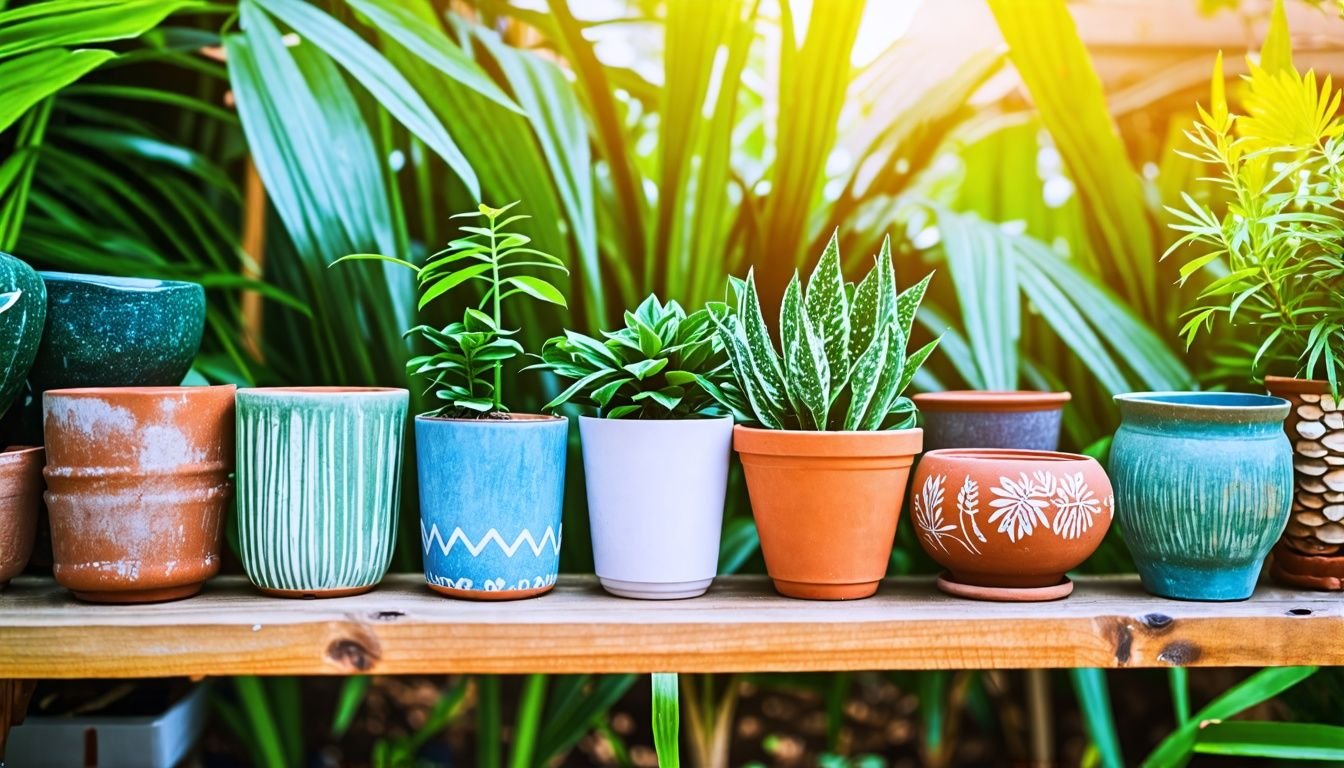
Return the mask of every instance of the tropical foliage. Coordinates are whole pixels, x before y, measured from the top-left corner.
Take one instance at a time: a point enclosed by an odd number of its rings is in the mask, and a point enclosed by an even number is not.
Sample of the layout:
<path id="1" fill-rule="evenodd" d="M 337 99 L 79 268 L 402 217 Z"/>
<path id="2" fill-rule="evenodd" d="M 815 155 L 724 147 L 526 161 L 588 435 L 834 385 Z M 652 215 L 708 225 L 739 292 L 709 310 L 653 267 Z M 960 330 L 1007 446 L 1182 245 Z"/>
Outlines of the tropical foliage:
<path id="1" fill-rule="evenodd" d="M 1299 73 L 1293 66 L 1286 39 L 1268 41 L 1258 63 L 1250 62 L 1242 116 L 1229 110 L 1221 54 L 1214 67 L 1209 110 L 1199 109 L 1200 119 L 1186 135 L 1196 148 L 1190 157 L 1214 169 L 1215 176 L 1207 180 L 1227 196 L 1217 209 L 1184 193 L 1185 208 L 1168 208 L 1181 221 L 1172 227 L 1186 233 L 1166 252 L 1186 257 L 1180 271 L 1183 283 L 1202 269 L 1217 267 L 1217 277 L 1202 287 L 1181 331 L 1188 345 L 1217 321 L 1252 327 L 1258 343 L 1239 345 L 1248 372 L 1281 371 L 1309 378 L 1323 377 L 1337 393 L 1344 370 L 1344 303 L 1340 299 L 1344 276 L 1344 121 L 1338 115 L 1341 95 L 1327 75 L 1319 86 L 1314 72 Z"/>
<path id="2" fill-rule="evenodd" d="M 915 405 L 902 394 L 939 341 L 934 339 L 908 355 L 907 348 L 915 316 L 931 276 L 898 293 L 888 238 L 884 242 L 874 264 L 857 288 L 843 279 L 837 233 L 832 236 L 804 289 L 797 271 L 787 285 L 780 308 L 779 336 L 782 353 L 776 350 L 764 318 L 754 273 L 750 270 L 745 281 L 732 281 L 735 302 L 708 305 L 737 382 L 734 390 L 710 388 L 716 398 L 744 420 L 771 429 L 831 430 L 870 430 L 905 428 L 915 424 Z"/>
<path id="3" fill-rule="evenodd" d="M 573 382 L 544 408 L 549 411 L 569 403 L 597 410 L 598 415 L 608 418 L 672 419 L 727 415 L 708 393 L 732 386 L 728 364 L 713 329 L 707 309 L 701 309 L 689 314 L 674 300 L 664 304 L 652 293 L 633 311 L 625 311 L 625 328 L 603 332 L 604 342 L 571 330 L 545 342 L 538 367 Z"/>

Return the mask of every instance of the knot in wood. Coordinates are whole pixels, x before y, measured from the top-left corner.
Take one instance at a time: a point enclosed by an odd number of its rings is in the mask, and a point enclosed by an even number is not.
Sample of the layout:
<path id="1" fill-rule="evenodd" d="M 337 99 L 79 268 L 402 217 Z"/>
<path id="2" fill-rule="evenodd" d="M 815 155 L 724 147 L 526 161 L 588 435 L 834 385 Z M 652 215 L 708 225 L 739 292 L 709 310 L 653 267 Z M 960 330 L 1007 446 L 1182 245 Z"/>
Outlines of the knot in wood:
<path id="1" fill-rule="evenodd" d="M 1196 644 L 1186 641 L 1174 641 L 1164 646 L 1157 656 L 1158 660 L 1173 666 L 1185 666 L 1197 662 L 1202 655 L 1202 650 Z"/>
<path id="2" fill-rule="evenodd" d="M 1293 616 L 1310 616 L 1314 612 L 1310 609 L 1304 608 L 1292 608 L 1287 611 L 1287 613 Z"/>
<path id="3" fill-rule="evenodd" d="M 375 620 L 380 621 L 394 621 L 405 616 L 404 612 L 392 610 L 374 612 L 371 617 Z"/>
<path id="4" fill-rule="evenodd" d="M 1167 615 L 1155 612 L 1143 615 L 1139 620 L 1147 629 L 1158 633 L 1161 633 L 1171 629 L 1174 624 L 1174 619 Z"/>
<path id="5" fill-rule="evenodd" d="M 369 648 L 363 643 L 358 640 L 350 638 L 339 638 L 329 644 L 326 652 L 328 659 L 340 666 L 354 672 L 366 672 L 372 669 L 380 659 L 380 654 L 376 648 Z"/>

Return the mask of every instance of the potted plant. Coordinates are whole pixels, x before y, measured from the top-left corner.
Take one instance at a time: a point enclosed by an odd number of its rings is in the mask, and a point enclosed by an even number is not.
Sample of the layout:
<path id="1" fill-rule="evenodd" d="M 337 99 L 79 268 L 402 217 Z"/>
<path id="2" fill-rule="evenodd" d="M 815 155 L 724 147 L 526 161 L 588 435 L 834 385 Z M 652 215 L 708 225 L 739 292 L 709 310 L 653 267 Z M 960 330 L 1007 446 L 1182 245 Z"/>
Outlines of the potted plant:
<path id="1" fill-rule="evenodd" d="M 1284 425 L 1294 450 L 1295 492 L 1292 515 L 1273 558 L 1273 574 L 1287 585 L 1338 590 L 1344 588 L 1344 399 L 1340 396 L 1344 371 L 1344 258 L 1341 246 L 1344 241 L 1344 121 L 1336 114 L 1341 92 L 1331 89 L 1329 77 L 1319 87 L 1314 73 L 1299 74 L 1293 67 L 1289 47 L 1267 48 L 1259 63 L 1251 62 L 1242 114 L 1233 114 L 1225 98 L 1221 56 L 1214 67 L 1210 110 L 1203 110 L 1189 135 L 1197 150 L 1190 156 L 1214 168 L 1208 204 L 1185 195 L 1186 209 L 1170 209 L 1181 221 L 1174 226 L 1185 233 L 1168 252 L 1190 255 L 1181 269 L 1182 282 L 1207 266 L 1219 266 L 1215 278 L 1203 286 L 1182 330 L 1188 344 L 1218 321 L 1248 333 L 1253 339 L 1245 344 L 1240 371 L 1264 376 L 1269 392 L 1292 402 Z"/>
<path id="2" fill-rule="evenodd" d="M 937 579 L 938 588 L 950 594 L 980 600 L 1022 602 L 1059 599 L 1070 595 L 1074 586 L 1065 574 L 1085 561 L 1100 544 L 1110 526 L 1115 506 L 1109 478 L 1096 460 L 1082 455 L 1032 450 L 1000 449 L 944 449 L 927 452 L 920 460 L 911 488 L 912 517 L 922 549 L 948 570 Z"/>
<path id="3" fill-rule="evenodd" d="M 369 387 L 264 387 L 238 390 L 236 401 L 237 427 L 237 510 L 239 553 L 248 578 L 265 594 L 283 597 L 336 597 L 364 593 L 380 583 L 391 561 L 400 499 L 403 442 L 409 394 L 405 389 Z"/>
<path id="4" fill-rule="evenodd" d="M 923 445 L 913 403 L 901 394 L 937 343 L 936 339 L 907 356 L 906 352 L 914 317 L 930 277 L 898 294 L 887 238 L 874 266 L 856 288 L 847 285 L 841 271 L 837 239 L 834 233 L 804 289 L 796 272 L 783 294 L 779 331 L 782 352 L 776 350 L 763 317 L 753 275 L 731 283 L 736 301 L 708 306 L 734 373 L 734 388 L 708 387 L 713 395 L 745 421 L 734 428 L 734 447 L 741 457 L 767 568 L 777 590 L 787 596 L 812 599 L 853 599 L 873 595 L 886 570 L 911 464 Z"/>
<path id="5" fill-rule="evenodd" d="M 546 280 L 528 272 L 543 270 L 567 271 L 557 258 L 530 247 L 530 238 L 509 228 L 526 216 L 506 214 L 517 202 L 498 208 L 486 206 L 453 217 L 483 220 L 483 226 L 463 226 L 463 234 L 421 267 L 393 257 L 359 253 L 341 259 L 372 259 L 394 263 L 416 272 L 420 289 L 419 309 L 459 288 L 478 285 L 482 290 L 477 305 L 464 308 L 462 319 L 441 328 L 418 324 L 406 333 L 426 340 L 436 351 L 410 359 L 407 372 L 428 380 L 428 390 L 441 405 L 415 418 L 421 536 L 426 580 L 431 589 L 453 597 L 484 600 L 516 599 L 539 595 L 553 588 L 558 571 L 568 420 L 560 416 L 511 413 L 504 400 L 504 364 L 525 352 L 505 323 L 503 309 L 510 298 L 527 297 L 565 307 L 563 294 Z"/>
<path id="6" fill-rule="evenodd" d="M 647 599 L 691 598 L 704 593 L 715 578 L 732 440 L 733 418 L 709 393 L 709 388 L 731 386 L 731 372 L 706 309 L 687 314 L 675 301 L 663 304 L 652 294 L 632 312 L 625 312 L 626 327 L 606 332 L 602 341 L 571 331 L 545 342 L 539 367 L 573 382 L 545 408 L 578 405 L 597 414 L 579 418 L 595 568 L 599 581 L 607 591 L 620 596 Z"/>

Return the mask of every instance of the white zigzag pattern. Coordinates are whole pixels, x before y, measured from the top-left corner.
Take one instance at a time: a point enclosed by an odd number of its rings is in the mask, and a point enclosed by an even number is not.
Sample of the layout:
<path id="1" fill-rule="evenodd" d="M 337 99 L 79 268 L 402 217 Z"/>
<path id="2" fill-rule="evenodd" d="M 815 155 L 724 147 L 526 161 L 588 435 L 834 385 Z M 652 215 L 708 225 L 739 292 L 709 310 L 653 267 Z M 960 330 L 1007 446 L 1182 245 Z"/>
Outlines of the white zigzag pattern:
<path id="1" fill-rule="evenodd" d="M 456 543 L 460 541 L 474 557 L 478 557 L 491 541 L 495 542 L 508 558 L 512 558 L 525 542 L 536 556 L 540 556 L 549 541 L 554 552 L 558 554 L 560 547 L 560 535 L 548 525 L 539 543 L 528 530 L 524 529 L 511 544 L 507 544 L 497 529 L 491 528 L 477 544 L 473 544 L 461 528 L 456 526 L 446 543 L 435 523 L 427 533 L 421 520 L 422 543 L 424 551 L 429 552 L 431 543 L 436 543 L 444 556 L 448 555 Z"/>

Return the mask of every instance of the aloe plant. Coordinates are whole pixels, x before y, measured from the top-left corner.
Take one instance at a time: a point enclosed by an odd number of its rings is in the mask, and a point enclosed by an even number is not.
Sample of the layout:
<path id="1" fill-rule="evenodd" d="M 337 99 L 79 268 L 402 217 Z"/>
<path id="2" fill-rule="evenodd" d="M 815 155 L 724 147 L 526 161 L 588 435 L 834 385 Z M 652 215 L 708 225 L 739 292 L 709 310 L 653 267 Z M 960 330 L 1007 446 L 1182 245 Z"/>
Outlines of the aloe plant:
<path id="1" fill-rule="evenodd" d="M 656 295 L 650 295 L 633 311 L 625 312 L 625 328 L 603 332 L 604 342 L 571 330 L 548 340 L 542 348 L 540 367 L 573 382 L 544 408 L 549 411 L 570 403 L 594 409 L 605 418 L 676 419 L 724 415 L 723 409 L 701 382 L 722 388 L 732 388 L 731 372 L 707 310 L 703 309 L 688 314 L 675 300 L 662 304 Z"/>
<path id="2" fill-rule="evenodd" d="M 937 338 L 907 356 L 907 349 L 914 318 L 932 274 L 898 294 L 891 257 L 889 238 L 885 238 L 874 266 L 856 288 L 844 281 L 836 232 L 832 236 L 804 289 L 797 270 L 787 285 L 780 310 L 780 337 L 782 352 L 776 350 L 764 320 L 754 274 L 751 270 L 745 281 L 729 281 L 735 303 L 712 302 L 708 307 L 727 353 L 740 395 L 709 384 L 707 388 L 721 403 L 740 415 L 740 419 L 773 429 L 870 431 L 911 427 L 915 420 L 915 405 L 902 394 L 924 361 L 938 344 Z"/>

